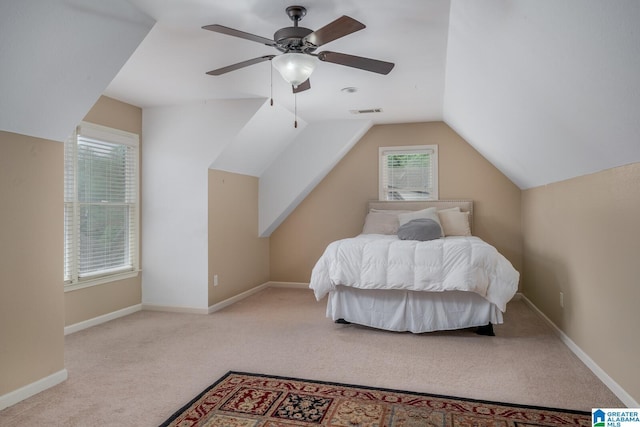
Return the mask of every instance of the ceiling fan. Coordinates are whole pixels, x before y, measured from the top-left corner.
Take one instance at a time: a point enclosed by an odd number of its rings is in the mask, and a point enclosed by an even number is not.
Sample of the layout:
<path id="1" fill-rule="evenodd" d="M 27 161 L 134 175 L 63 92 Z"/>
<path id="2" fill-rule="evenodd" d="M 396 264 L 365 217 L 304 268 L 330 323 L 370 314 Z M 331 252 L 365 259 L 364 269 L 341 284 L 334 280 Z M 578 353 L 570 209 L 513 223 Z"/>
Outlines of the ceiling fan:
<path id="1" fill-rule="evenodd" d="M 328 62 L 386 75 L 393 69 L 394 63 L 329 51 L 314 53 L 317 48 L 332 41 L 365 28 L 364 24 L 346 15 L 335 20 L 315 31 L 298 25 L 300 21 L 306 14 L 306 8 L 302 6 L 290 6 L 286 8 L 286 13 L 293 22 L 293 26 L 281 28 L 274 33 L 273 40 L 263 37 L 216 24 L 201 27 L 208 30 L 257 42 L 269 46 L 274 47 L 282 53 L 278 55 L 266 55 L 244 61 L 207 72 L 208 75 L 220 75 L 265 61 L 272 61 L 274 66 L 292 86 L 295 93 L 310 89 L 309 77 L 315 67 L 316 59 L 324 62 Z"/>

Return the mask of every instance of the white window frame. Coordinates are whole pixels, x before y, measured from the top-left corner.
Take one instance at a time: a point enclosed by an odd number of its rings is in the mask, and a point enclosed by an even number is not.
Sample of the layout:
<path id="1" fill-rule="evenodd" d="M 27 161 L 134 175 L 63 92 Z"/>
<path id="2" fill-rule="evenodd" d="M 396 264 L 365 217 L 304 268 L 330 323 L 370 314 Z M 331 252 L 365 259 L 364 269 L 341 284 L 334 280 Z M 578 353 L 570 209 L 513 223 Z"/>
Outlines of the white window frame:
<path id="1" fill-rule="evenodd" d="M 65 213 L 64 236 L 64 288 L 65 292 L 102 284 L 138 276 L 139 272 L 140 228 L 140 158 L 139 135 L 133 133 L 85 122 L 80 123 L 65 144 L 65 212 L 73 212 L 67 224 Z M 114 144 L 124 145 L 134 148 L 133 155 L 133 184 L 135 193 L 133 202 L 127 203 L 134 209 L 130 216 L 129 229 L 129 256 L 132 266 L 102 270 L 80 277 L 78 272 L 79 244 L 80 203 L 78 199 L 77 177 L 78 159 L 78 145 L 79 137 Z"/>
<path id="2" fill-rule="evenodd" d="M 385 160 L 387 155 L 394 154 L 430 154 L 430 167 L 432 174 L 432 185 L 429 191 L 429 196 L 422 198 L 415 198 L 407 199 L 407 201 L 434 200 L 438 200 L 438 145 L 415 145 L 413 146 L 395 146 L 379 147 L 379 200 L 383 201 L 392 200 L 387 198 L 388 193 L 385 180 L 387 166 Z"/>

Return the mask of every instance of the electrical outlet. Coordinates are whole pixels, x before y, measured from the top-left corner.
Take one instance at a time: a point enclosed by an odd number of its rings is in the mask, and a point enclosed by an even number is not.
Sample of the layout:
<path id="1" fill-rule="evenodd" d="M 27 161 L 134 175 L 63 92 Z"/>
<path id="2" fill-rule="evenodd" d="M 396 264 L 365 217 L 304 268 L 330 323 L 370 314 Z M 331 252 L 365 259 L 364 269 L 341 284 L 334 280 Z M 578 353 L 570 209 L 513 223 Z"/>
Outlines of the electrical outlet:
<path id="1" fill-rule="evenodd" d="M 218 276 L 216 273 L 213 277 L 213 286 L 218 286 Z"/>
<path id="2" fill-rule="evenodd" d="M 560 292 L 560 307 L 563 308 L 564 308 L 564 293 L 562 292 Z"/>

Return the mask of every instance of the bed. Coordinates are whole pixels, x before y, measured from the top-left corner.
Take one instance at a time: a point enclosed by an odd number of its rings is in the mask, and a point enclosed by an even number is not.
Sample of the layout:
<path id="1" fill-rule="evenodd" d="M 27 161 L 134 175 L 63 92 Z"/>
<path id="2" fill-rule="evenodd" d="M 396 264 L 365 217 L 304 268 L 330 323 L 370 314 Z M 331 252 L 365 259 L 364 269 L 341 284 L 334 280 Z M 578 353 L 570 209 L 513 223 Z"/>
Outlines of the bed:
<path id="1" fill-rule="evenodd" d="M 339 323 L 352 323 L 391 331 L 420 333 L 444 330 L 476 328 L 479 334 L 493 335 L 493 325 L 503 323 L 503 314 L 507 303 L 517 291 L 519 275 L 508 260 L 492 246 L 472 234 L 474 203 L 470 200 L 444 200 L 419 202 L 392 202 L 372 201 L 368 203 L 362 235 L 330 243 L 312 270 L 310 285 L 318 302 L 327 296 L 326 316 Z"/>

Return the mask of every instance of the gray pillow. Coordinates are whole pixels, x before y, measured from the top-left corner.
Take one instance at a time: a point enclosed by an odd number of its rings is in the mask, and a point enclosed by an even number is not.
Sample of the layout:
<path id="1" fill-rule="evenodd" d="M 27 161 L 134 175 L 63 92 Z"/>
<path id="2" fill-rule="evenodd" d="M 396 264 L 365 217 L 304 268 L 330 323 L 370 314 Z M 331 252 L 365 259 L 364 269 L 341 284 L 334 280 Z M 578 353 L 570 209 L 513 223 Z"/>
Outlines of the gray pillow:
<path id="1" fill-rule="evenodd" d="M 411 240 L 426 241 L 440 238 L 442 234 L 441 225 L 432 219 L 421 218 L 419 219 L 414 219 L 399 227 L 397 235 L 402 240 Z"/>

